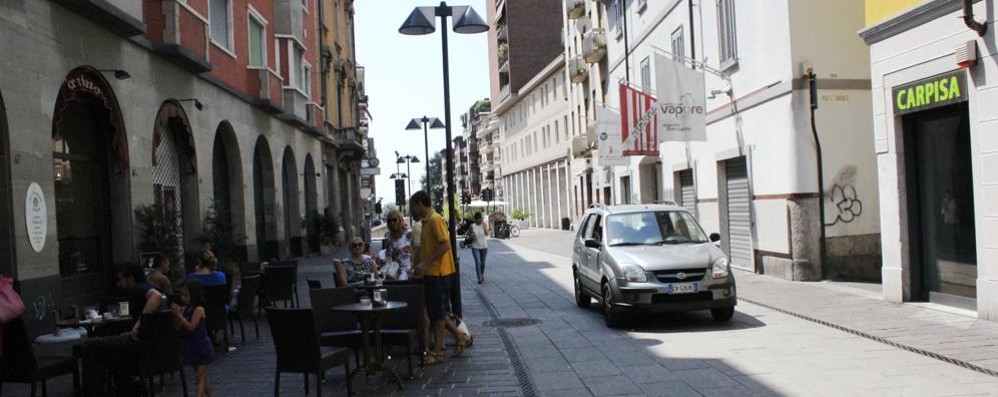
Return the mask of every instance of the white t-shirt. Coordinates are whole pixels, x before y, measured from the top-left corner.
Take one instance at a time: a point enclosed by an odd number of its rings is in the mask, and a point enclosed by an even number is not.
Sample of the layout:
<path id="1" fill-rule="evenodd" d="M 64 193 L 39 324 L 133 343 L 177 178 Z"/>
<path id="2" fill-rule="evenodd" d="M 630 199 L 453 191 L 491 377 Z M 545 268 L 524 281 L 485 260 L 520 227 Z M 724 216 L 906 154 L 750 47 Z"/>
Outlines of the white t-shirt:
<path id="1" fill-rule="evenodd" d="M 471 226 L 471 230 L 475 238 L 471 245 L 472 248 L 479 249 L 488 249 L 487 240 L 487 236 L 484 229 L 484 225 L 474 224 L 474 222 Z"/>

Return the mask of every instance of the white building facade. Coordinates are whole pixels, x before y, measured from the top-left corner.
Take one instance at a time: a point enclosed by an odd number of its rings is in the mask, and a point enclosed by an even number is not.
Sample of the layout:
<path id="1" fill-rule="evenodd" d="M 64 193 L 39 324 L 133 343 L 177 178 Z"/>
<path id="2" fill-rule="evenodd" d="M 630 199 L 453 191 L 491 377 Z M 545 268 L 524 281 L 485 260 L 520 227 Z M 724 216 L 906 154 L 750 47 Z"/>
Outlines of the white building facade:
<path id="1" fill-rule="evenodd" d="M 628 165 L 594 170 L 594 174 L 605 173 L 610 182 L 599 188 L 609 190 L 614 204 L 672 200 L 694 212 L 707 232 L 718 232 L 734 267 L 793 280 L 841 279 L 880 279 L 880 260 L 877 175 L 870 122 L 862 117 L 870 114 L 870 69 L 861 62 L 869 57 L 863 42 L 853 37 L 864 24 L 863 1 L 855 0 L 837 2 L 769 0 L 764 7 L 745 1 L 728 0 L 702 1 L 692 7 L 688 1 L 613 1 L 607 9 L 608 65 L 609 75 L 603 87 L 607 107 L 620 109 L 619 84 L 656 96 L 656 54 L 695 65 L 705 72 L 706 118 L 706 141 L 660 143 L 658 156 L 631 157 Z M 810 121 L 807 70 L 813 68 L 818 78 L 817 133 L 823 149 L 824 195 L 819 194 L 816 152 Z M 823 262 L 820 246 L 822 222 L 826 231 L 826 254 Z M 824 202 L 825 220 L 820 220 L 818 204 Z"/>
<path id="2" fill-rule="evenodd" d="M 570 162 L 571 131 L 568 127 L 570 109 L 566 93 L 563 57 L 559 56 L 517 92 L 492 112 L 499 121 L 499 132 L 502 137 L 501 158 L 502 185 L 505 199 L 512 209 L 521 209 L 529 214 L 526 224 L 532 227 L 559 228 L 563 226 L 563 218 L 570 218 Z"/>
<path id="3" fill-rule="evenodd" d="M 992 129 L 998 121 L 998 85 L 990 78 L 998 75 L 995 56 L 996 33 L 994 27 L 993 2 L 976 2 L 969 10 L 987 29 L 980 35 L 963 21 L 962 2 L 916 1 L 881 19 L 868 17 L 869 26 L 860 33 L 870 46 L 873 83 L 873 111 L 875 146 L 879 169 L 883 255 L 883 293 L 885 299 L 896 302 L 929 300 L 976 310 L 980 319 L 998 320 L 998 173 L 998 137 Z"/>

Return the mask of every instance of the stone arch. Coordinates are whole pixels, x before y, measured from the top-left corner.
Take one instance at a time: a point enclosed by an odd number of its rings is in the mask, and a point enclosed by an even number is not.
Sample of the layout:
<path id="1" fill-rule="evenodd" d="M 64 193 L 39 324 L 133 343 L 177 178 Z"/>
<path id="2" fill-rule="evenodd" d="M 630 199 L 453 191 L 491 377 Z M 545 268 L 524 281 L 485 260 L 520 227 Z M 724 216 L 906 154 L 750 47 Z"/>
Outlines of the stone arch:
<path id="1" fill-rule="evenodd" d="M 10 169 L 9 134 L 6 121 L 6 113 L 2 93 L 0 93 L 0 274 L 16 278 L 14 239 L 14 226 L 12 200 L 12 187 Z"/>
<path id="2" fill-rule="evenodd" d="M 182 234 L 181 241 L 183 256 L 180 260 L 189 267 L 193 266 L 195 257 L 200 247 L 200 239 L 202 234 L 200 205 L 195 143 L 193 129 L 184 108 L 175 100 L 167 100 L 162 103 L 155 119 L 151 154 L 153 170 L 152 175 L 154 201 L 161 205 L 164 212 L 175 215 Z"/>
<path id="3" fill-rule="evenodd" d="M 247 255 L 244 238 L 247 234 L 245 218 L 245 205 L 243 183 L 243 167 L 237 137 L 232 126 L 227 120 L 223 120 L 216 129 L 212 152 L 212 163 L 213 199 L 216 212 L 216 216 L 226 216 L 233 227 L 236 240 L 232 259 L 236 261 L 245 261 Z"/>
<path id="4" fill-rule="evenodd" d="M 275 206 L 275 195 L 273 158 L 267 139 L 261 135 L 257 140 L 254 151 L 253 173 L 254 213 L 256 227 L 255 231 L 257 258 L 260 262 L 278 258 L 279 252 Z"/>
<path id="5" fill-rule="evenodd" d="M 305 158 L 303 175 L 304 181 L 304 196 L 305 206 L 307 253 L 315 253 L 320 251 L 320 242 L 318 221 L 320 215 L 318 205 L 316 178 L 320 177 L 316 171 L 313 159 L 309 152 Z"/>
<path id="6" fill-rule="evenodd" d="M 127 138 L 118 101 L 109 84 L 97 70 L 87 65 L 71 70 L 60 87 L 54 106 L 52 128 L 54 207 L 57 242 L 48 246 L 57 250 L 60 277 L 62 282 L 62 299 L 65 304 L 91 304 L 111 290 L 112 264 L 136 261 L 132 224 L 131 192 L 129 175 L 130 163 Z"/>
<path id="7" fill-rule="evenodd" d="M 291 147 L 287 146 L 284 151 L 283 156 L 282 177 L 284 212 L 284 227 L 287 240 L 290 245 L 289 249 L 291 256 L 302 256 L 302 242 L 301 233 L 302 225 L 300 207 L 300 196 L 298 186 L 298 175 L 297 164 L 294 153 Z"/>

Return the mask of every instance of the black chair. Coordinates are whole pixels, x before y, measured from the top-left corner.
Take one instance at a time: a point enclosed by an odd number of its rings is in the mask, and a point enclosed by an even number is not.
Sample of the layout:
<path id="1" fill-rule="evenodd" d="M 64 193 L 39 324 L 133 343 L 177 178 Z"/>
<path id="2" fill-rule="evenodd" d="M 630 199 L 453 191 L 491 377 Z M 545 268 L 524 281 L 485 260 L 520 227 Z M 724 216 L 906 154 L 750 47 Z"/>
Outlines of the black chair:
<path id="1" fill-rule="evenodd" d="M 410 380 L 413 376 L 412 367 L 413 345 L 417 346 L 417 356 L 425 349 L 421 341 L 419 327 L 420 318 L 424 309 L 425 301 L 423 286 L 416 284 L 406 285 L 386 285 L 388 300 L 405 302 L 409 305 L 403 309 L 386 313 L 382 316 L 381 325 L 382 345 L 387 346 L 405 346 L 407 362 Z"/>
<path id="2" fill-rule="evenodd" d="M 355 290 L 351 287 L 311 289 L 310 294 L 311 303 L 319 334 L 320 345 L 325 346 L 350 348 L 354 350 L 356 363 L 360 364 L 358 347 L 362 339 L 362 331 L 358 328 L 357 319 L 354 315 L 334 312 L 330 309 L 336 306 L 357 303 Z"/>
<path id="3" fill-rule="evenodd" d="M 233 322 L 238 320 L 240 327 L 241 340 L 245 345 L 245 338 L 244 321 L 249 320 L 253 321 L 257 339 L 259 339 L 259 329 L 255 305 L 256 300 L 261 280 L 261 275 L 252 275 L 254 276 L 243 277 L 241 283 L 236 306 L 230 309 L 229 316 L 230 327 L 234 333 Z"/>
<path id="4" fill-rule="evenodd" d="M 262 267 L 261 263 L 257 262 L 246 262 L 240 264 L 240 273 L 242 276 L 246 276 L 258 274 L 262 273 Z"/>
<path id="5" fill-rule="evenodd" d="M 220 332 L 224 333 L 223 338 L 223 352 L 228 353 L 229 343 L 229 335 L 226 318 L 225 306 L 230 302 L 230 292 L 228 284 L 224 285 L 217 285 L 205 286 L 203 289 L 205 304 L 205 316 L 206 327 L 210 335 Z"/>
<path id="6" fill-rule="evenodd" d="M 259 294 L 263 299 L 260 303 L 266 303 L 267 306 L 272 306 L 276 301 L 283 301 L 286 309 L 289 305 L 289 301 L 293 306 L 294 300 L 294 280 L 296 276 L 294 267 L 290 266 L 267 266 L 261 276 L 261 282 Z"/>
<path id="7" fill-rule="evenodd" d="M 69 357 L 49 357 L 36 355 L 23 316 L 19 316 L 2 326 L 3 332 L 3 345 L 4 359 L 0 361 L 0 395 L 2 395 L 2 386 L 4 382 L 15 383 L 31 383 L 31 397 L 36 395 L 37 382 L 42 384 L 42 397 L 47 397 L 47 380 L 59 376 L 69 374 L 73 375 L 73 388 L 78 392 L 80 387 L 79 376 L 76 359 Z"/>
<path id="8" fill-rule="evenodd" d="M 349 355 L 348 349 L 320 347 L 319 336 L 316 330 L 316 323 L 312 309 L 286 309 L 266 308 L 277 358 L 275 378 L 275 397 L 280 395 L 280 376 L 282 372 L 304 373 L 306 396 L 309 391 L 308 379 L 309 375 L 314 373 L 317 377 L 316 386 L 317 395 L 322 396 L 321 386 L 324 375 L 328 369 L 342 365 L 345 369 L 348 396 L 353 394 L 350 380 Z"/>
<path id="9" fill-rule="evenodd" d="M 293 295 L 293 303 L 294 307 L 300 307 L 300 299 L 298 285 L 298 260 L 287 260 L 285 261 L 281 261 L 276 263 L 277 266 L 291 266 L 293 269 L 292 283 Z"/>
<path id="10" fill-rule="evenodd" d="M 322 284 L 320 280 L 312 279 L 308 279 L 306 280 L 310 290 L 313 289 L 320 289 L 322 288 Z"/>
<path id="11" fill-rule="evenodd" d="M 156 312 L 158 313 L 143 314 L 139 328 L 139 344 L 137 358 L 137 375 L 147 380 L 149 389 L 147 394 L 154 397 L 155 393 L 153 377 L 157 375 L 161 376 L 165 374 L 180 373 L 183 395 L 187 397 L 187 385 L 183 368 L 183 359 L 182 342 L 179 333 L 175 330 L 172 312 Z"/>

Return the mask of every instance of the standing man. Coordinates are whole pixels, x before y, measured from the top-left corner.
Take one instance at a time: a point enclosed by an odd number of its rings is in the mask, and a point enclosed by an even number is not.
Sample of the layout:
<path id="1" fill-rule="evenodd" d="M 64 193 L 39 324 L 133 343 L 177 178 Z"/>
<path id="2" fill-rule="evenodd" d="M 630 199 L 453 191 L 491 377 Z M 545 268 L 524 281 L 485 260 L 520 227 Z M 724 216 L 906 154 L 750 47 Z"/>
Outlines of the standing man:
<path id="1" fill-rule="evenodd" d="M 444 219 L 431 208 L 429 196 L 425 191 L 418 191 L 410 198 L 410 212 L 413 217 L 422 221 L 420 259 L 413 271 L 423 275 L 426 309 L 434 339 L 433 351 L 427 354 L 423 361 L 426 366 L 443 362 L 442 350 L 444 345 L 444 328 L 454 328 L 447 318 L 447 304 L 451 286 L 451 276 L 456 273 L 447 227 Z M 459 355 L 471 340 L 466 336 L 460 335 L 456 345 L 454 355 Z"/>

